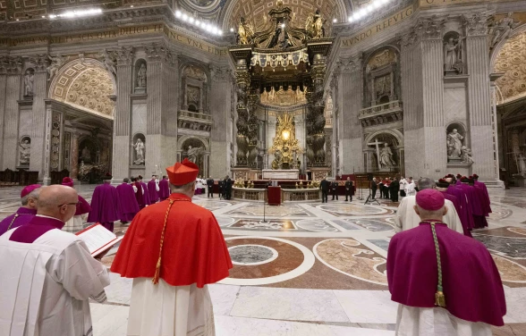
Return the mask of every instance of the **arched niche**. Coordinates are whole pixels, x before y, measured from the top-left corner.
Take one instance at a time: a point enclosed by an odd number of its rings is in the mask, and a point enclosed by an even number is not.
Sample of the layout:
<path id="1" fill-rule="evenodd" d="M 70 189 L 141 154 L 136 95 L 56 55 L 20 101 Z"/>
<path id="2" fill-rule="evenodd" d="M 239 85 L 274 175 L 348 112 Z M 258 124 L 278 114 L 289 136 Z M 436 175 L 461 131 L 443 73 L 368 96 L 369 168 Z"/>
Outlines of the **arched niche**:
<path id="1" fill-rule="evenodd" d="M 143 94 L 147 92 L 147 64 L 145 60 L 143 59 L 139 59 L 135 62 L 134 73 L 134 93 L 139 94 Z"/>
<path id="2" fill-rule="evenodd" d="M 132 162 L 130 163 L 134 166 L 144 166 L 145 162 L 146 152 L 145 154 L 146 146 L 146 138 L 144 134 L 140 133 L 135 133 L 132 138 L 131 151 L 132 151 L 130 157 Z"/>
<path id="3" fill-rule="evenodd" d="M 450 31 L 443 35 L 444 57 L 444 76 L 461 75 L 466 72 L 466 58 L 465 51 L 464 40 L 460 33 L 456 31 Z"/>
<path id="4" fill-rule="evenodd" d="M 364 160 L 367 171 L 371 171 L 402 172 L 404 165 L 404 148 L 403 135 L 400 131 L 395 129 L 396 130 L 382 130 L 366 135 L 364 143 Z"/>
<path id="5" fill-rule="evenodd" d="M 22 135 L 19 140 L 18 149 L 18 154 L 19 159 L 18 160 L 18 165 L 21 167 L 29 167 L 30 162 L 31 146 L 31 137 L 28 135 Z"/>
<path id="6" fill-rule="evenodd" d="M 24 73 L 23 90 L 23 97 L 27 99 L 33 97 L 34 89 L 34 78 L 35 70 L 32 68 L 27 68 Z"/>
<path id="7" fill-rule="evenodd" d="M 48 94 L 50 98 L 67 104 L 79 109 L 93 113 L 104 117 L 114 119 L 114 114 L 115 104 L 109 97 L 116 94 L 116 84 L 113 75 L 107 71 L 103 64 L 98 60 L 87 58 L 74 60 L 67 63 L 57 70 L 57 74 L 53 77 Z"/>
<path id="8" fill-rule="evenodd" d="M 204 176 L 208 175 L 208 170 L 210 150 L 209 145 L 207 140 L 198 137 L 190 136 L 182 137 L 178 142 L 179 146 L 178 155 L 182 161 L 187 158 L 196 164 L 199 168 L 199 175 Z"/>
<path id="9" fill-rule="evenodd" d="M 368 56 L 364 58 L 364 107 L 369 107 L 388 103 L 400 99 L 401 95 L 399 56 L 399 52 L 396 48 L 389 46 L 384 46 L 371 52 Z"/>
<path id="10" fill-rule="evenodd" d="M 183 98 L 181 102 L 181 109 L 187 111 L 198 113 L 208 113 L 208 76 L 206 71 L 201 66 L 194 64 L 188 64 L 183 66 L 181 70 L 182 75 L 181 78 L 181 92 L 183 92 Z"/>
<path id="11" fill-rule="evenodd" d="M 452 163 L 454 162 L 461 161 L 462 157 L 462 152 L 461 150 L 463 146 L 469 147 L 468 140 L 469 139 L 466 125 L 459 121 L 455 121 L 446 126 L 446 142 L 447 150 L 448 162 Z"/>

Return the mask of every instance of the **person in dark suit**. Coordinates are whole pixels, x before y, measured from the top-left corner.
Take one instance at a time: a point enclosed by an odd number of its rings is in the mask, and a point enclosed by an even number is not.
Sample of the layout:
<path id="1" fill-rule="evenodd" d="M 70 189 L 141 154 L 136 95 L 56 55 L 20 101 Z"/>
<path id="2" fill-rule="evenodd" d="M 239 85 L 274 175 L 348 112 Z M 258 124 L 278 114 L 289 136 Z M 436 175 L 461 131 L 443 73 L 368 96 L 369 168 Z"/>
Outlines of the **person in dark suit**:
<path id="1" fill-rule="evenodd" d="M 330 182 L 328 181 L 324 178 L 321 182 L 320 184 L 320 188 L 322 192 L 322 203 L 327 203 L 328 201 L 328 194 L 330 186 Z"/>
<path id="2" fill-rule="evenodd" d="M 229 176 L 226 176 L 224 183 L 225 191 L 225 196 L 227 200 L 231 200 L 232 186 L 233 183 Z"/>
<path id="3" fill-rule="evenodd" d="M 211 177 L 208 178 L 206 182 L 207 182 L 208 192 L 208 197 L 211 198 L 209 197 L 213 198 L 213 193 L 214 179 Z"/>
<path id="4" fill-rule="evenodd" d="M 353 183 L 350 179 L 350 177 L 348 177 L 346 182 L 345 183 L 345 194 L 346 198 L 345 201 L 348 201 L 348 197 L 352 203 L 353 188 Z"/>
<path id="5" fill-rule="evenodd" d="M 331 184 L 331 188 L 332 200 L 338 200 L 338 187 L 339 185 L 337 181 L 333 181 Z"/>
<path id="6" fill-rule="evenodd" d="M 396 177 L 391 181 L 390 188 L 389 186 L 390 191 L 391 201 L 394 202 L 398 202 L 398 193 L 400 186 L 398 179 Z"/>
<path id="7" fill-rule="evenodd" d="M 218 182 L 219 195 L 220 199 L 222 198 L 224 199 L 225 197 L 224 188 L 225 190 L 224 185 L 224 180 L 221 180 L 221 178 Z"/>
<path id="8" fill-rule="evenodd" d="M 376 178 L 373 178 L 371 182 L 371 193 L 372 199 L 375 199 L 376 193 L 378 187 Z"/>

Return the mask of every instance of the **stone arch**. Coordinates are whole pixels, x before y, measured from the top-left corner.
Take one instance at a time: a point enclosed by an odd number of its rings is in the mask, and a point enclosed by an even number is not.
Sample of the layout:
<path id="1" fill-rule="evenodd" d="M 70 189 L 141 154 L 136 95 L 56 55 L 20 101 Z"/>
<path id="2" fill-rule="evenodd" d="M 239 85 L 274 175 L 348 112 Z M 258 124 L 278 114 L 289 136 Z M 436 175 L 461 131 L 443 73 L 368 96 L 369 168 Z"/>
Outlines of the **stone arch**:
<path id="1" fill-rule="evenodd" d="M 201 137 L 193 135 L 185 135 L 178 139 L 178 151 L 180 151 L 180 152 L 185 150 L 185 148 L 183 148 L 184 144 L 189 140 L 194 139 L 199 141 L 202 142 L 205 147 L 206 152 L 210 152 L 210 147 L 209 140 L 206 138 Z"/>
<path id="2" fill-rule="evenodd" d="M 389 130 L 381 130 L 371 133 L 367 135 L 363 144 L 363 149 L 366 150 L 370 146 L 366 145 L 371 142 L 377 137 L 383 134 L 386 134 L 390 136 L 394 137 L 397 143 L 396 144 L 397 148 L 403 148 L 404 146 L 404 137 L 402 132 L 396 129 L 393 129 Z"/>
<path id="3" fill-rule="evenodd" d="M 508 38 L 501 41 L 495 46 L 491 52 L 490 63 L 490 68 L 492 72 L 495 72 L 495 66 L 496 60 L 502 49 L 509 40 L 518 35 L 526 32 L 526 23 L 525 23 L 513 29 Z"/>
<path id="4" fill-rule="evenodd" d="M 109 118 L 113 119 L 114 115 L 115 104 L 109 97 L 116 94 L 116 85 L 115 78 L 107 71 L 102 63 L 95 59 L 85 58 L 71 61 L 62 66 L 52 81 L 50 87 L 48 94 L 50 98 L 67 104 L 82 110 Z"/>

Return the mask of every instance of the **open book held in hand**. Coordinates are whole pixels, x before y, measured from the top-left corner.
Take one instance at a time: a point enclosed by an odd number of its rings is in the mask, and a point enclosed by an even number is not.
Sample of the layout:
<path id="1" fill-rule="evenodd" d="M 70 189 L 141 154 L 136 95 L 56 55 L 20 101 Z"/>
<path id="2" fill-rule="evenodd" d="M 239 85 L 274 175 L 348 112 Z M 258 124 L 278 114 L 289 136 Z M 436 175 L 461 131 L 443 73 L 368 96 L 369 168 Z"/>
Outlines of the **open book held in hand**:
<path id="1" fill-rule="evenodd" d="M 106 229 L 105 227 L 98 223 L 96 223 L 75 234 L 84 241 L 87 246 L 90 253 L 94 257 L 106 251 L 116 244 L 120 242 L 124 236 L 118 237 L 112 232 Z"/>

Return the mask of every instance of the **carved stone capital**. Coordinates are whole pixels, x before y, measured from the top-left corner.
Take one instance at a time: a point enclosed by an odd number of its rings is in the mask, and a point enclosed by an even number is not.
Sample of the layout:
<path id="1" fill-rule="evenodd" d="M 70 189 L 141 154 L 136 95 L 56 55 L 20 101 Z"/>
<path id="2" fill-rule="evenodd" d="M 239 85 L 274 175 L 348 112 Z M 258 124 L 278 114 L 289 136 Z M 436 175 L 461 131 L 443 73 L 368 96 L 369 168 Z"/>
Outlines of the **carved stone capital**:
<path id="1" fill-rule="evenodd" d="M 337 65 L 341 73 L 346 73 L 361 69 L 362 57 L 360 56 L 356 56 L 354 57 L 344 58 L 340 58 L 338 61 Z"/>
<path id="2" fill-rule="evenodd" d="M 29 65 L 34 68 L 35 72 L 46 72 L 49 65 L 49 59 L 48 55 L 40 54 L 39 55 L 35 55 L 28 58 L 28 62 L 32 64 Z"/>
<path id="3" fill-rule="evenodd" d="M 22 73 L 22 72 L 24 65 L 24 61 L 22 57 L 13 57 L 5 56 L 0 58 L 0 74 L 17 75 L 23 74 Z"/>
<path id="4" fill-rule="evenodd" d="M 463 18 L 463 24 L 466 29 L 466 36 L 484 36 L 488 34 L 488 23 L 490 16 L 485 13 L 474 13 L 476 14 L 464 15 Z"/>
<path id="5" fill-rule="evenodd" d="M 134 60 L 135 51 L 133 47 L 123 47 L 119 49 L 117 49 L 115 54 L 117 62 L 117 65 L 132 65 Z"/>
<path id="6" fill-rule="evenodd" d="M 222 82 L 230 80 L 232 72 L 230 68 L 228 67 L 221 67 L 211 66 L 210 69 L 212 76 L 213 81 L 218 81 Z"/>
<path id="7" fill-rule="evenodd" d="M 432 16 L 433 17 L 419 19 L 416 24 L 414 28 L 416 33 L 423 39 L 442 39 L 443 30 L 445 25 L 446 19 L 442 17 Z"/>
<path id="8" fill-rule="evenodd" d="M 415 27 L 411 27 L 405 34 L 401 35 L 400 42 L 401 47 L 405 48 L 413 46 L 418 40 L 419 39 L 419 35 L 417 34 L 416 29 Z"/>
<path id="9" fill-rule="evenodd" d="M 167 65 L 173 66 L 177 63 L 178 57 L 177 53 L 173 52 L 166 47 L 162 44 L 154 43 L 145 47 L 145 51 L 149 62 L 165 62 L 169 64 Z"/>

